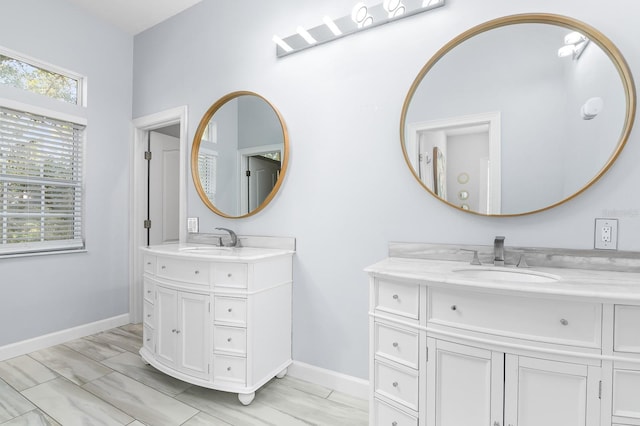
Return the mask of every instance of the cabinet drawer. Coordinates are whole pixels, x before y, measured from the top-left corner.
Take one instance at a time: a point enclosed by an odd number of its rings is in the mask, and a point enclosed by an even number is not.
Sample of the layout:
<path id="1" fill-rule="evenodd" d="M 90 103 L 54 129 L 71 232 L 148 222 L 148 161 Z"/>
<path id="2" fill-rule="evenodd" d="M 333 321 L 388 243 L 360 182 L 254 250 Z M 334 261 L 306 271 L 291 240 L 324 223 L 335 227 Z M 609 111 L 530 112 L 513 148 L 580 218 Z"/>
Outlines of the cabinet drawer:
<path id="1" fill-rule="evenodd" d="M 376 355 L 378 355 L 406 365 L 412 368 L 418 369 L 419 351 L 419 337 L 418 333 L 400 328 L 376 322 L 375 325 L 375 347 Z"/>
<path id="2" fill-rule="evenodd" d="M 221 355 L 214 355 L 214 382 L 219 381 L 231 382 L 244 384 L 246 380 L 246 359 L 242 357 L 227 356 Z"/>
<path id="3" fill-rule="evenodd" d="M 147 279 L 145 279 L 143 285 L 143 292 L 144 292 L 143 296 L 145 301 L 150 303 L 153 304 L 155 299 L 155 283 Z"/>
<path id="4" fill-rule="evenodd" d="M 640 353 L 640 333 L 637 326 L 640 325 L 640 306 L 615 305 L 614 312 L 615 317 L 614 322 L 614 350 L 619 352 Z"/>
<path id="5" fill-rule="evenodd" d="M 246 329 L 244 328 L 220 326 L 214 326 L 214 352 L 225 352 L 232 353 L 235 355 L 246 355 Z"/>
<path id="6" fill-rule="evenodd" d="M 439 288 L 431 288 L 429 298 L 430 302 L 429 319 L 432 323 L 462 328 L 474 331 L 497 334 L 524 339 L 569 345 L 600 348 L 601 324 L 602 308 L 600 304 L 557 299 L 546 299 L 530 297 L 454 290 Z"/>
<path id="7" fill-rule="evenodd" d="M 144 272 L 147 273 L 151 274 L 155 274 L 156 266 L 156 256 L 147 254 L 146 253 L 143 257 L 144 267 Z"/>
<path id="8" fill-rule="evenodd" d="M 613 378 L 613 410 L 612 414 L 616 416 L 640 419 L 640 371 L 632 370 L 614 369 Z"/>
<path id="9" fill-rule="evenodd" d="M 416 411 L 418 410 L 418 391 L 419 387 L 418 372 L 414 370 L 404 369 L 393 367 L 387 364 L 375 361 L 375 392 L 406 406 Z"/>
<path id="10" fill-rule="evenodd" d="M 400 411 L 376 399 L 374 400 L 375 426 L 418 426 L 418 419 Z"/>
<path id="11" fill-rule="evenodd" d="M 214 303 L 214 320 L 217 322 L 223 322 L 235 325 L 242 326 L 246 325 L 246 299 L 221 296 L 215 296 Z"/>
<path id="12" fill-rule="evenodd" d="M 375 285 L 375 309 L 378 310 L 414 319 L 419 319 L 419 297 L 420 285 L 408 284 L 390 281 L 378 280 Z"/>
<path id="13" fill-rule="evenodd" d="M 247 264 L 237 263 L 215 263 L 213 270 L 213 282 L 215 286 L 245 288 L 247 287 L 248 272 L 248 268 Z"/>
<path id="14" fill-rule="evenodd" d="M 144 325 L 153 328 L 155 323 L 154 312 L 154 305 L 148 301 L 146 300 L 145 299 L 143 306 L 143 321 Z"/>
<path id="15" fill-rule="evenodd" d="M 146 349 L 152 352 L 156 351 L 155 350 L 154 345 L 154 330 L 150 327 L 144 324 L 143 329 L 143 344 Z"/>
<path id="16" fill-rule="evenodd" d="M 160 257 L 157 261 L 157 275 L 164 278 L 186 282 L 197 284 L 209 285 L 209 264 L 205 262 L 167 258 Z"/>

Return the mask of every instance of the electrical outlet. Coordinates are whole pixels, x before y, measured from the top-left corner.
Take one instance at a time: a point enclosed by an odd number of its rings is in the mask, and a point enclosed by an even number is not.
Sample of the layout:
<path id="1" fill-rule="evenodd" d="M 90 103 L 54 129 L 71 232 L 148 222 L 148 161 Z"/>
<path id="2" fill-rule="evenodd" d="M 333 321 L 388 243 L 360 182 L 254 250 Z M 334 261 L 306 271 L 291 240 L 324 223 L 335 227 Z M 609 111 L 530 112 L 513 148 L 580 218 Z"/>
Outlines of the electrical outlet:
<path id="1" fill-rule="evenodd" d="M 198 233 L 199 231 L 199 222 L 198 217 L 192 217 L 187 219 L 187 224 L 188 232 L 191 233 Z"/>
<path id="2" fill-rule="evenodd" d="M 617 250 L 617 234 L 618 220 L 614 219 L 596 218 L 595 221 L 594 244 L 594 249 Z"/>

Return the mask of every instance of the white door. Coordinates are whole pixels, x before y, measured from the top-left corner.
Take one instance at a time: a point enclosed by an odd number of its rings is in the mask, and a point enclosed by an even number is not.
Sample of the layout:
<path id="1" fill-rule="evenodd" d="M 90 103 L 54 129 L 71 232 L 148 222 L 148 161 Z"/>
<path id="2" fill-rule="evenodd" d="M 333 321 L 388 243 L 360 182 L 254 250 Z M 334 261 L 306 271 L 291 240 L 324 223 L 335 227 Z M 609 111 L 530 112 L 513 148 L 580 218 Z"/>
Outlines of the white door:
<path id="1" fill-rule="evenodd" d="M 497 424 L 502 425 L 503 415 L 503 393 L 504 353 L 491 351 L 429 338 L 427 342 L 429 357 L 427 375 L 427 424 L 434 426 L 485 426 Z"/>
<path id="2" fill-rule="evenodd" d="M 280 161 L 276 161 L 262 156 L 250 156 L 248 159 L 248 196 L 249 212 L 259 207 L 271 192 L 277 181 L 281 165 Z"/>
<path id="3" fill-rule="evenodd" d="M 179 200 L 180 144 L 178 138 L 152 131 L 150 131 L 150 144 L 152 156 L 150 165 L 149 188 L 149 217 L 151 221 L 151 227 L 149 237 L 149 244 L 154 245 L 179 241 Z"/>
<path id="4" fill-rule="evenodd" d="M 590 366 L 511 355 L 507 355 L 505 363 L 505 426 L 594 426 L 600 424 L 599 395 L 600 368 Z"/>
<path id="5" fill-rule="evenodd" d="M 202 378 L 208 378 L 208 363 L 210 351 L 210 342 L 208 330 L 211 330 L 209 310 L 209 296 L 204 294 L 191 293 L 187 292 L 178 292 L 178 311 L 180 315 L 177 330 L 180 352 L 179 369 L 186 374 Z"/>
<path id="6" fill-rule="evenodd" d="M 176 366 L 178 352 L 176 335 L 178 314 L 177 310 L 178 306 L 177 301 L 177 291 L 160 286 L 157 286 L 156 291 L 156 304 L 155 302 L 157 323 L 156 336 L 156 352 L 160 361 L 172 367 Z"/>

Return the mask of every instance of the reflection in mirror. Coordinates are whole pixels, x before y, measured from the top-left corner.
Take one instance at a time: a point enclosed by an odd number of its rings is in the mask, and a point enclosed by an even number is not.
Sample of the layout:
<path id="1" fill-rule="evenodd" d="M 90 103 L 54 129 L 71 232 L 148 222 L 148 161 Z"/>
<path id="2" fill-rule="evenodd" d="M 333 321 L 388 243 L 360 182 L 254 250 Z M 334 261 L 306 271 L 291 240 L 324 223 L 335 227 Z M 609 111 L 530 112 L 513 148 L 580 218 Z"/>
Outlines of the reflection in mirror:
<path id="1" fill-rule="evenodd" d="M 596 30 L 578 21 L 555 15 L 517 15 L 485 23 L 464 33 L 445 46 L 425 65 L 411 88 L 404 105 L 401 126 L 402 146 L 406 160 L 418 181 L 430 192 L 450 205 L 484 215 L 521 215 L 543 210 L 562 203 L 582 192 L 605 173 L 619 154 L 629 134 L 635 113 L 635 91 L 629 70 L 622 56 L 612 43 Z M 462 205 L 459 194 L 467 194 Z"/>
<path id="2" fill-rule="evenodd" d="M 205 204 L 214 212 L 224 217 L 233 218 L 250 216 L 263 209 L 271 200 L 280 187 L 286 168 L 288 156 L 288 138 L 285 125 L 279 113 L 266 99 L 252 92 L 234 92 L 224 97 L 214 104 L 202 118 L 194 139 L 191 160 L 193 180 L 198 193 Z"/>

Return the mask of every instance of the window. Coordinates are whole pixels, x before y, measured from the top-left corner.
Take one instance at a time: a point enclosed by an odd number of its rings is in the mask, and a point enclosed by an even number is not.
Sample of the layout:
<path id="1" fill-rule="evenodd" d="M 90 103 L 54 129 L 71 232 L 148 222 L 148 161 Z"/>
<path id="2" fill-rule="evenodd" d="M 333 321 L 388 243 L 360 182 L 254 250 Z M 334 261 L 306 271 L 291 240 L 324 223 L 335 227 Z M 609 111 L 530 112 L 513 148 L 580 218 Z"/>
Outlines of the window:
<path id="1" fill-rule="evenodd" d="M 82 170 L 84 125 L 0 106 L 0 255 L 52 251 L 80 249 L 84 247 L 82 213 L 83 199 Z"/>
<path id="2" fill-rule="evenodd" d="M 42 64 L 35 60 L 25 58 L 4 49 L 0 49 L 0 84 L 6 84 L 24 90 L 40 94 L 51 98 L 60 100 L 74 104 L 81 104 L 82 100 L 81 91 L 83 78 L 74 74 L 48 65 Z"/>
<path id="3" fill-rule="evenodd" d="M 217 188 L 216 174 L 217 170 L 217 154 L 215 151 L 204 149 L 200 149 L 198 157 L 198 171 L 202 187 L 205 193 L 211 202 L 215 204 L 215 200 Z"/>

